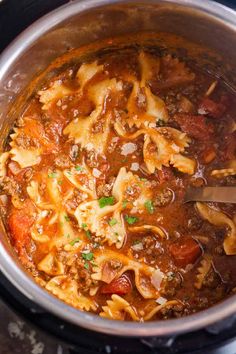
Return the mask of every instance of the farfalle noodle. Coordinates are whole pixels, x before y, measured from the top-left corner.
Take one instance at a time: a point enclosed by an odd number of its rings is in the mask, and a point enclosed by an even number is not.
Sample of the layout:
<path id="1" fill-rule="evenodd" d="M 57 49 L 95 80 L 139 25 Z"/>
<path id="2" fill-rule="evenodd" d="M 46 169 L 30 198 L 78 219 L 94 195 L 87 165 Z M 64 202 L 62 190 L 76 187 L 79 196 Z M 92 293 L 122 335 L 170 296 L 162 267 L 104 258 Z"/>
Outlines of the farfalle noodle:
<path id="1" fill-rule="evenodd" d="M 205 219 L 210 223 L 216 226 L 223 226 L 228 227 L 229 230 L 225 239 L 223 243 L 224 249 L 226 254 L 229 255 L 235 255 L 236 253 L 236 227 L 233 221 L 227 215 L 220 211 L 212 208 L 210 207 L 206 204 L 198 202 L 197 204 L 196 202 L 197 209 L 202 217 Z"/>
<path id="2" fill-rule="evenodd" d="M 98 314 L 102 317 L 115 320 L 123 320 L 125 319 L 125 315 L 129 315 L 130 316 L 132 320 L 136 321 L 140 320 L 136 313 L 134 308 L 125 300 L 121 297 L 117 295 L 113 294 L 110 300 L 107 301 L 107 305 L 102 307 L 103 311 Z"/>
<path id="3" fill-rule="evenodd" d="M 97 305 L 95 301 L 89 298 L 84 296 L 78 292 L 78 288 L 77 284 L 75 280 L 72 280 L 66 276 L 62 275 L 63 276 L 58 276 L 53 278 L 48 282 L 47 283 L 45 287 L 49 291 L 60 299 L 73 306 L 81 310 L 91 311 L 90 310 L 96 311 L 97 307 Z"/>
<path id="4" fill-rule="evenodd" d="M 117 253 L 112 251 L 105 251 L 104 253 L 95 258 L 97 267 L 94 268 L 95 273 L 92 276 L 93 279 L 103 281 L 109 283 L 115 278 L 117 278 L 127 271 L 132 270 L 135 276 L 135 284 L 137 289 L 140 293 L 145 299 L 151 298 L 158 297 L 158 291 L 161 289 L 156 289 L 152 282 L 152 277 L 157 271 L 161 282 L 164 276 L 159 270 L 141 263 L 133 260 L 126 256 Z M 117 269 L 113 269 L 109 266 L 109 262 L 113 261 L 120 263 L 120 267 L 117 266 Z"/>

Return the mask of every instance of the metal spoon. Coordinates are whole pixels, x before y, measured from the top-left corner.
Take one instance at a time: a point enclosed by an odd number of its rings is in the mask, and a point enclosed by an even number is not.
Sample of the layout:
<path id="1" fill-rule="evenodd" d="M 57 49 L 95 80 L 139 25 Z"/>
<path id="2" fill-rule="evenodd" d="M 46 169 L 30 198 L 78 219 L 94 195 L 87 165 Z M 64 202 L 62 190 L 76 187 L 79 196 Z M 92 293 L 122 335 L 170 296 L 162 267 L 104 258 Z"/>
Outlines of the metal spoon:
<path id="1" fill-rule="evenodd" d="M 192 201 L 198 201 L 213 202 L 232 203 L 236 203 L 236 187 L 205 187 L 197 188 L 191 187 L 187 189 L 184 200 L 184 203 Z"/>

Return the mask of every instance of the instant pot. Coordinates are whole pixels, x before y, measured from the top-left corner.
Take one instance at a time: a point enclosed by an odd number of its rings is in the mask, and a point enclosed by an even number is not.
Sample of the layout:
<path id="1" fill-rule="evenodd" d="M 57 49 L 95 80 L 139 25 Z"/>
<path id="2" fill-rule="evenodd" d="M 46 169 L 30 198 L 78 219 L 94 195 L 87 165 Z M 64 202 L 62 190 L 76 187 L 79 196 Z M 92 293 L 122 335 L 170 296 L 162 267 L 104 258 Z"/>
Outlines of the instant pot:
<path id="1" fill-rule="evenodd" d="M 2 144 L 9 128 L 13 121 L 15 112 L 10 108 L 16 99 L 19 108 L 22 103 L 22 97 L 26 98 L 30 93 L 26 88 L 30 81 L 48 65 L 55 58 L 70 49 L 93 41 L 112 36 L 144 30 L 159 31 L 169 31 L 187 37 L 191 40 L 212 48 L 222 54 L 230 67 L 236 62 L 236 11 L 211 1 L 189 0 L 99 0 L 63 1 L 32 0 L 24 1 L 0 0 L 0 45 L 2 50 L 26 27 L 31 26 L 4 50 L 0 58 L 0 143 Z M 75 353 L 186 353 L 222 353 L 227 354 L 236 353 L 236 295 L 215 306 L 202 312 L 181 319 L 143 323 L 137 323 L 110 321 L 88 313 L 79 311 L 63 303 L 39 287 L 23 269 L 7 240 L 3 225 L 0 225 L 0 295 L 7 304 L 34 324 L 51 334 L 69 343 Z M 235 71 L 231 71 L 232 87 L 236 87 Z M 47 15 L 32 25 L 35 20 L 55 8 L 54 12 Z M 234 8 L 235 2 L 227 1 L 223 3 Z"/>

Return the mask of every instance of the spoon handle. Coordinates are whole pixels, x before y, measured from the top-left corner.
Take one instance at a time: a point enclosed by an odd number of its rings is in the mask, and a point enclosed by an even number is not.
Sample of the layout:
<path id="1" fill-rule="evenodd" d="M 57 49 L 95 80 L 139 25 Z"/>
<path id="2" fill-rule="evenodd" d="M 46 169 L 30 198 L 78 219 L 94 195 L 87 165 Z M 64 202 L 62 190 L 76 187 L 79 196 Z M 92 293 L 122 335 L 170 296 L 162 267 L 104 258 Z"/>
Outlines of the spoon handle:
<path id="1" fill-rule="evenodd" d="M 202 187 L 200 188 L 191 188 L 187 189 L 187 191 L 185 195 L 184 202 L 197 201 L 215 202 L 230 203 L 236 203 L 236 187 Z"/>

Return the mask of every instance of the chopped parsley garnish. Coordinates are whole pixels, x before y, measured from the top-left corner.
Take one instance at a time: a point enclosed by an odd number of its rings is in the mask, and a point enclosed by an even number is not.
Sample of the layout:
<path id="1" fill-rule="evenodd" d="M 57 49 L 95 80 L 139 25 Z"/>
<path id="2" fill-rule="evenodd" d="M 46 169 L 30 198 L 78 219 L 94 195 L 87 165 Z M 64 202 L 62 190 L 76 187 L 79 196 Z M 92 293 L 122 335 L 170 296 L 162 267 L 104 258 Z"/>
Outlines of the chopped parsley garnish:
<path id="1" fill-rule="evenodd" d="M 129 225 L 131 225 L 138 221 L 138 218 L 137 217 L 125 215 L 125 219 Z"/>
<path id="2" fill-rule="evenodd" d="M 91 232 L 89 230 L 85 230 L 85 233 L 88 239 L 91 240 Z"/>
<path id="3" fill-rule="evenodd" d="M 77 243 L 80 242 L 80 238 L 76 238 L 70 242 L 70 245 L 73 246 Z"/>
<path id="4" fill-rule="evenodd" d="M 70 234 L 66 234 L 68 235 L 65 237 L 70 238 Z"/>
<path id="5" fill-rule="evenodd" d="M 133 241 L 133 245 L 136 245 L 142 243 L 141 240 L 139 240 L 137 239 Z"/>
<path id="6" fill-rule="evenodd" d="M 90 253 L 82 253 L 82 258 L 87 261 L 89 261 L 93 260 L 94 256 L 92 252 L 88 252 Z"/>
<path id="7" fill-rule="evenodd" d="M 67 215 L 64 216 L 64 217 L 67 222 L 71 221 L 70 220 L 69 216 Z"/>
<path id="8" fill-rule="evenodd" d="M 151 200 L 147 200 L 144 204 L 145 207 L 149 214 L 153 214 L 154 212 L 154 206 L 152 201 Z"/>
<path id="9" fill-rule="evenodd" d="M 84 268 L 88 270 L 89 268 L 89 263 L 86 262 L 84 265 Z"/>
<path id="10" fill-rule="evenodd" d="M 104 207 L 109 205 L 113 205 L 115 200 L 114 201 L 114 197 L 110 196 L 112 197 L 101 197 L 98 201 L 100 208 L 104 208 Z"/>
<path id="11" fill-rule="evenodd" d="M 58 180 L 58 185 L 62 185 L 63 181 L 61 179 L 59 182 Z"/>
<path id="12" fill-rule="evenodd" d="M 48 176 L 50 178 L 56 178 L 57 177 L 57 173 L 53 172 L 51 173 L 49 173 Z"/>
<path id="13" fill-rule="evenodd" d="M 108 223 L 109 223 L 110 226 L 113 226 L 117 224 L 117 220 L 115 218 L 111 218 L 113 219 L 110 219 Z"/>
<path id="14" fill-rule="evenodd" d="M 68 171 L 65 172 L 69 175 L 72 175 L 72 172 L 68 170 Z"/>
<path id="15" fill-rule="evenodd" d="M 125 209 L 127 207 L 128 201 L 126 200 L 125 199 L 122 203 L 122 208 Z"/>
<path id="16" fill-rule="evenodd" d="M 140 181 L 146 182 L 148 180 L 145 178 L 140 178 Z"/>
<path id="17" fill-rule="evenodd" d="M 78 171 L 82 171 L 83 169 L 83 167 L 79 165 L 77 165 L 76 167 L 75 165 L 75 170 Z"/>
<path id="18" fill-rule="evenodd" d="M 81 228 L 82 226 L 82 230 L 83 228 L 88 239 L 91 239 L 91 232 L 86 228 L 88 227 L 86 223 L 82 223 Z"/>

